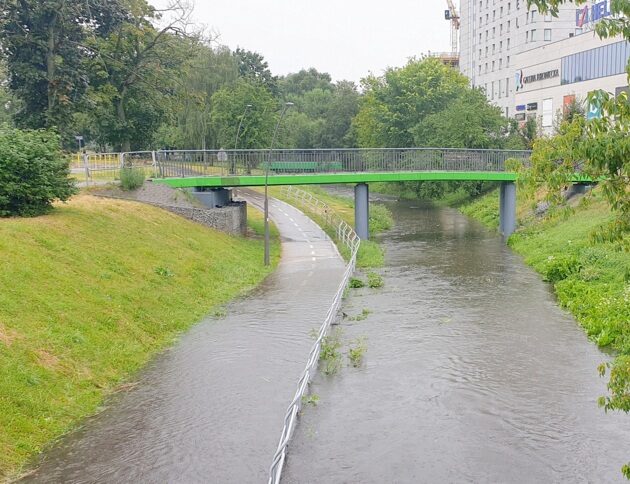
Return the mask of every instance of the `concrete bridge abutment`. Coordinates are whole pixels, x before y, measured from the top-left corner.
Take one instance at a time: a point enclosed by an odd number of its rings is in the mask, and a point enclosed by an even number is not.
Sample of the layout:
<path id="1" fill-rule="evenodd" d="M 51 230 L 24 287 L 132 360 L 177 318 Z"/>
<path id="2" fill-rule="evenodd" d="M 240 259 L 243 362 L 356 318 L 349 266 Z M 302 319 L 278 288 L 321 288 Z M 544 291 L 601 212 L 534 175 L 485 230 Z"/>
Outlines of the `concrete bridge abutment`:
<path id="1" fill-rule="evenodd" d="M 504 237 L 508 237 L 516 230 L 516 184 L 513 182 L 502 182 L 500 186 L 500 220 L 499 231 Z"/>
<path id="2" fill-rule="evenodd" d="M 355 231 L 361 240 L 369 240 L 369 187 L 367 183 L 359 183 L 354 187 L 355 207 Z"/>

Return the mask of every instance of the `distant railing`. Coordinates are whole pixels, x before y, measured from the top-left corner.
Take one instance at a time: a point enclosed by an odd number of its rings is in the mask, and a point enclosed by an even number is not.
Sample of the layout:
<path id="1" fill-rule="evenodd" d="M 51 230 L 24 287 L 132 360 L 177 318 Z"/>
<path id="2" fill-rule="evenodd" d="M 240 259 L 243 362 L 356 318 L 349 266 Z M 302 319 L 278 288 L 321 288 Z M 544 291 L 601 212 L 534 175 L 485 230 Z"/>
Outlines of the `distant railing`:
<path id="1" fill-rule="evenodd" d="M 268 171 L 270 175 L 375 172 L 438 171 L 461 171 L 502 172 L 506 171 L 506 160 L 513 159 L 528 161 L 531 152 L 519 150 L 483 150 L 436 148 L 389 148 L 385 149 L 345 149 L 277 150 L 185 150 L 126 153 L 121 155 L 125 164 L 130 160 L 150 160 L 156 168 L 156 176 L 162 178 L 177 177 L 262 175 Z"/>
<path id="2" fill-rule="evenodd" d="M 343 294 L 356 265 L 356 259 L 360 243 L 360 239 L 353 229 L 339 217 L 325 204 L 314 197 L 309 193 L 293 187 L 285 187 L 283 193 L 290 199 L 307 206 L 327 223 L 331 223 L 339 240 L 350 252 L 350 259 L 338 289 L 329 308 L 316 340 L 310 351 L 306 366 L 299 379 L 296 392 L 286 412 L 281 437 L 270 468 L 268 484 L 279 484 L 286 458 L 287 448 L 297 423 L 298 415 L 302 405 L 302 401 L 307 392 L 309 384 L 316 370 L 322 343 L 327 334 L 332 323 L 337 319 Z"/>

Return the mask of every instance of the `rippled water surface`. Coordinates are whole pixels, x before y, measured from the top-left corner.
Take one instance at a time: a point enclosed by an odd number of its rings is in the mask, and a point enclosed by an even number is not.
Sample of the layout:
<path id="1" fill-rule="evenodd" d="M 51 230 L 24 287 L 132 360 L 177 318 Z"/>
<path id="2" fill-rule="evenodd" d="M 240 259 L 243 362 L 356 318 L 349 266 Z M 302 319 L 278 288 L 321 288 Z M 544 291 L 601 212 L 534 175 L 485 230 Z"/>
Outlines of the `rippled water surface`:
<path id="1" fill-rule="evenodd" d="M 348 299 L 344 311 L 351 317 L 366 308 L 373 311 L 365 321 L 342 322 L 345 343 L 365 336 L 368 348 L 363 366 L 357 369 L 346 366 L 335 376 L 319 376 L 311 388 L 320 398 L 318 406 L 306 406 L 291 449 L 283 483 L 494 482 L 498 483 L 601 482 L 623 482 L 619 468 L 630 459 L 630 416 L 605 413 L 596 406 L 597 397 L 605 393 L 605 380 L 599 378 L 595 367 L 607 358 L 586 337 L 573 319 L 557 307 L 549 287 L 493 234 L 453 210 L 421 206 L 416 202 L 391 204 L 397 225 L 382 238 L 386 248 L 385 287 L 379 290 L 361 289 Z"/>

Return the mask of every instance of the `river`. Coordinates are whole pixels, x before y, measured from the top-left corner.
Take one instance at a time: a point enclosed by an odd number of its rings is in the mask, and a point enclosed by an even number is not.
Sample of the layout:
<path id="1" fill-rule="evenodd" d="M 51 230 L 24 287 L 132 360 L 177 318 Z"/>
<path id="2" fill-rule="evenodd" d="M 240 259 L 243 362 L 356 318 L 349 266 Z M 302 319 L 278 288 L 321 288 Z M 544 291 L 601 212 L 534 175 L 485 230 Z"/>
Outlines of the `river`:
<path id="1" fill-rule="evenodd" d="M 453 209 L 432 207 L 415 202 L 388 203 L 395 217 L 395 228 L 381 236 L 386 252 L 383 289 L 353 289 L 343 308 L 348 317 L 340 325 L 345 343 L 366 337 L 367 349 L 363 365 L 356 369 L 346 363 L 339 373 L 329 376 L 319 375 L 310 389 L 320 398 L 317 405 L 306 405 L 289 452 L 283 483 L 435 483 L 458 482 L 535 483 L 625 482 L 619 468 L 630 459 L 630 416 L 601 411 L 595 401 L 606 392 L 606 381 L 598 376 L 596 366 L 609 358 L 590 343 L 573 318 L 557 306 L 550 288 L 505 245 L 502 239 Z M 349 321 L 364 309 L 372 311 L 364 321 Z"/>

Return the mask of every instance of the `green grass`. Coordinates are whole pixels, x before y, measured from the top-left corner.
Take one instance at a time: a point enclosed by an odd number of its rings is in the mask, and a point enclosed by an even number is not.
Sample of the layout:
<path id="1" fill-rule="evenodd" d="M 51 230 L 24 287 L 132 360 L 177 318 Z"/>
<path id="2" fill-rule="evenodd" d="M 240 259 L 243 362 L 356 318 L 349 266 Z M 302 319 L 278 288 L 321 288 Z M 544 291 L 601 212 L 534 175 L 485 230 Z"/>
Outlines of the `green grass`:
<path id="1" fill-rule="evenodd" d="M 154 207 L 131 202 L 80 196 L 68 204 L 60 205 L 49 215 L 37 218 L 0 220 L 0 410 L 0 481 L 16 475 L 27 460 L 47 447 L 52 441 L 75 427 L 82 418 L 97 412 L 105 397 L 130 378 L 158 352 L 175 341 L 179 334 L 225 303 L 255 287 L 271 271 L 262 266 L 263 246 L 259 237 L 239 238 L 214 231 Z M 279 244 L 275 240 L 272 248 L 274 266 L 279 258 Z M 263 216 L 254 215 L 254 232 Z"/>
<path id="2" fill-rule="evenodd" d="M 301 186 L 300 188 L 311 193 L 327 205 L 348 224 L 354 227 L 354 207 L 352 198 L 332 195 L 321 187 L 313 186 Z M 357 267 L 364 269 L 380 267 L 384 266 L 384 253 L 382 247 L 375 241 L 362 241 L 357 256 Z M 393 224 L 393 219 L 390 211 L 384 206 L 371 203 L 369 224 L 371 237 L 390 228 Z M 334 241 L 334 231 L 327 227 L 323 219 L 316 214 L 311 212 L 305 207 L 298 207 L 304 211 L 327 232 Z M 276 198 L 289 202 L 283 194 L 280 187 L 270 187 L 270 194 Z M 349 252 L 345 246 L 339 246 L 339 251 L 346 260 L 349 258 Z"/>
<path id="3" fill-rule="evenodd" d="M 553 285 L 560 305 L 569 310 L 583 327 L 589 336 L 601 347 L 610 347 L 623 354 L 630 354 L 630 254 L 619 249 L 619 244 L 595 241 L 591 235 L 596 229 L 610 221 L 613 217 L 611 210 L 596 190 L 592 199 L 585 199 L 572 210 L 559 211 L 554 215 L 543 219 L 532 216 L 528 200 L 519 200 L 518 212 L 521 225 L 518 230 L 508 241 L 514 251 L 522 255 L 526 263 L 531 266 Z M 461 208 L 464 213 L 492 228 L 498 227 L 498 194 L 493 192 Z"/>

